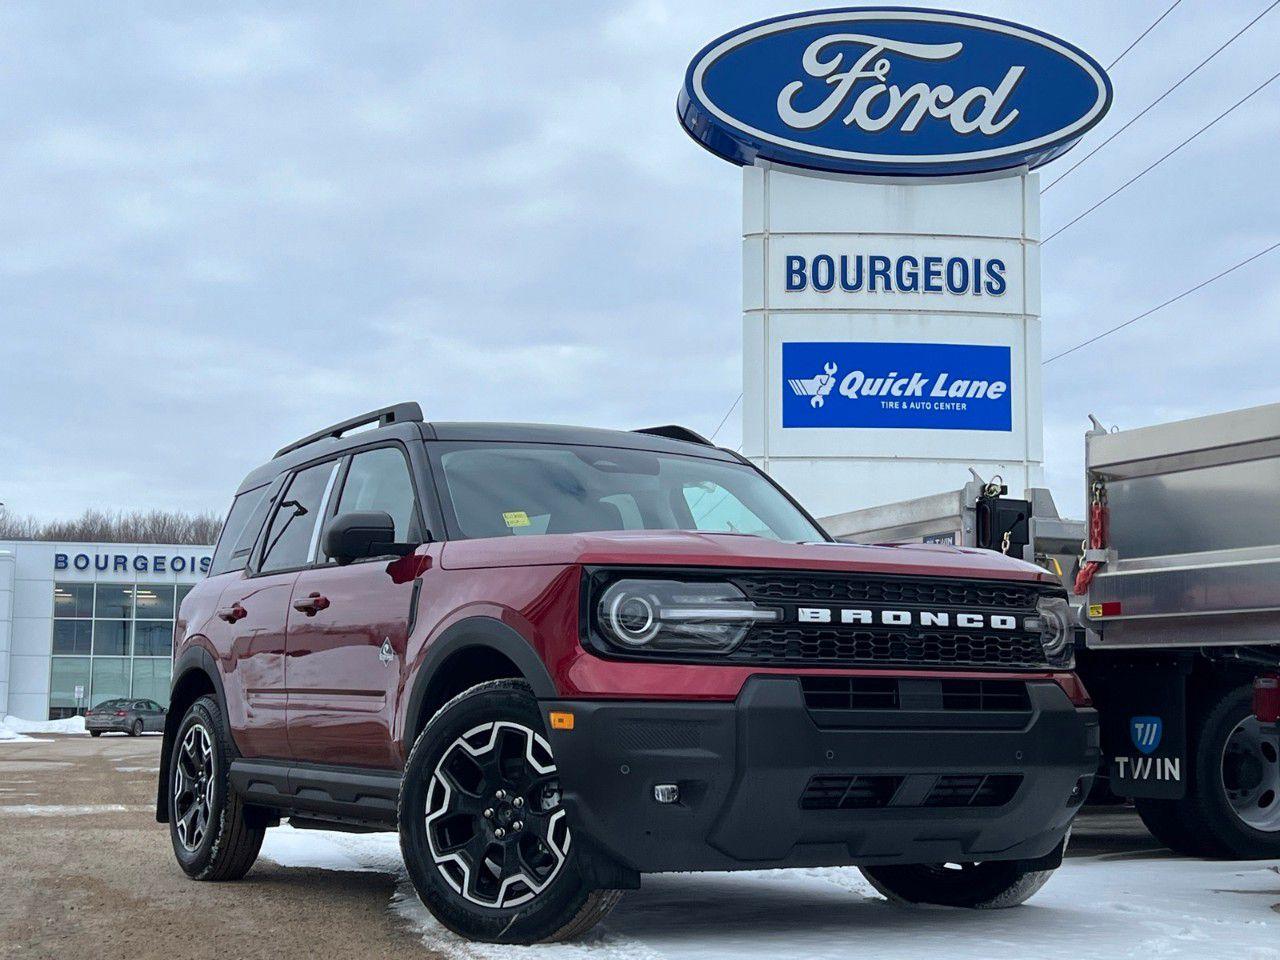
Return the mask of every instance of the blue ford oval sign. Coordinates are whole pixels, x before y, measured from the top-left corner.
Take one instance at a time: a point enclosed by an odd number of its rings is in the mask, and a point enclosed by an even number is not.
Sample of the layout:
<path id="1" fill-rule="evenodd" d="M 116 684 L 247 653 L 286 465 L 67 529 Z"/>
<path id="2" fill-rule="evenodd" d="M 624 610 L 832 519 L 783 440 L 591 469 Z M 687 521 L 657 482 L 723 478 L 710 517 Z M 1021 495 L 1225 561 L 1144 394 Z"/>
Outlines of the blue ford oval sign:
<path id="1" fill-rule="evenodd" d="M 784 16 L 749 25 L 711 42 L 690 63 L 677 108 L 686 131 L 711 151 L 743 166 L 759 159 L 841 173 L 938 176 L 1039 166 L 1064 152 L 1105 115 L 1113 94 L 1105 69 L 1077 47 L 1028 27 L 976 15 L 904 8 L 848 8 Z"/>

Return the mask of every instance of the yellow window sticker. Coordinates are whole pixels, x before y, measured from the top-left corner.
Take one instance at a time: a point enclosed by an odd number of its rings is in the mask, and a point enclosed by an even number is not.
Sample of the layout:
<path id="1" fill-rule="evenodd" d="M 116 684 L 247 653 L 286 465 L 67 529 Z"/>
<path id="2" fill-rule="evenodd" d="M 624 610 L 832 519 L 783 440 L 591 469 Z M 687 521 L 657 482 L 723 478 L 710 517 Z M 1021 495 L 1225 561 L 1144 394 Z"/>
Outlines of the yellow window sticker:
<path id="1" fill-rule="evenodd" d="M 503 513 L 503 518 L 506 525 L 510 528 L 525 527 L 530 525 L 530 519 L 525 511 L 512 511 Z"/>

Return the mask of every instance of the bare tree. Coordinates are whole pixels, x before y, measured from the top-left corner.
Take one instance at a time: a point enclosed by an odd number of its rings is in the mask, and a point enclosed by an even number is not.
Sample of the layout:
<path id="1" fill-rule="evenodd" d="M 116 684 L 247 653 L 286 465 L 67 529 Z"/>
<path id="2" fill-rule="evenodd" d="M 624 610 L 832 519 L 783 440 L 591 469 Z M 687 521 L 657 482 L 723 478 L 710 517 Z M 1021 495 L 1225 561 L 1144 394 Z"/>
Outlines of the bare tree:
<path id="1" fill-rule="evenodd" d="M 222 518 L 214 513 L 189 514 L 176 511 L 106 511 L 90 509 L 77 518 L 70 520 L 40 521 L 34 518 L 16 515 L 0 506 L 0 540 L 76 541 L 110 543 L 150 543 L 192 545 L 210 545 L 214 543 L 222 525 Z"/>

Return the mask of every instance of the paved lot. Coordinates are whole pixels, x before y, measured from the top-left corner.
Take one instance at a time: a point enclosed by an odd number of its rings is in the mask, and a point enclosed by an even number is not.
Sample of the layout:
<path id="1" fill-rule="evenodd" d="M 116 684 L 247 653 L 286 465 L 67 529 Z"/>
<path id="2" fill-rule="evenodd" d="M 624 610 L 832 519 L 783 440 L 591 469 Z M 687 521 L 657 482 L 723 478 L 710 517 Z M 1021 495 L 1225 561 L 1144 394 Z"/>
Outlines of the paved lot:
<path id="1" fill-rule="evenodd" d="M 416 902 L 393 909 L 399 864 L 393 838 L 273 831 L 264 850 L 292 867 L 261 858 L 245 880 L 231 885 L 187 881 L 171 858 L 167 828 L 153 822 L 152 806 L 160 740 L 148 738 L 42 737 L 32 742 L 0 744 L 0 957 L 117 960 L 205 958 L 369 958 L 457 955 L 465 949 L 433 924 Z M 907 914 L 884 911 L 852 870 L 817 880 L 785 880 L 783 873 L 660 878 L 625 900 L 589 951 L 601 955 L 716 955 L 748 925 L 761 925 L 750 937 L 775 937 L 782 952 L 810 955 L 803 941 L 826 922 L 877 945 L 874 956 L 910 955 L 933 939 L 942 952 L 955 937 L 973 936 L 978 947 L 996 930 L 1007 943 L 1016 929 L 1069 940 L 1084 933 L 1095 918 L 1124 923 L 1126 914 L 1104 918 L 1103 911 L 1139 910 L 1138 902 L 1163 891 L 1139 888 L 1129 904 L 1131 881 L 1103 865 L 1135 870 L 1134 878 L 1153 878 L 1156 872 L 1188 887 L 1179 897 L 1190 911 L 1203 905 L 1200 894 L 1240 894 L 1239 909 L 1265 927 L 1280 892 L 1266 866 L 1220 865 L 1176 861 L 1151 840 L 1132 813 L 1122 808 L 1092 810 L 1077 822 L 1068 867 L 1022 915 L 1029 924 L 951 911 Z M 1139 935 L 1130 945 L 1161 952 L 1161 946 Z M 742 898 L 753 898 L 748 912 L 725 907 Z M 1167 903 L 1175 919 L 1185 911 L 1178 903 Z M 1187 919 L 1193 932 L 1210 921 Z M 848 940 L 842 955 L 861 955 Z M 1112 892 L 1090 878 L 1120 885 Z M 1083 903 L 1092 893 L 1101 898 L 1095 906 Z"/>
<path id="2" fill-rule="evenodd" d="M 30 742 L 0 744 L 0 957 L 108 960 L 281 958 L 294 957 L 373 960 L 410 955 L 432 956 L 387 909 L 397 881 L 391 874 L 282 867 L 261 859 L 244 881 L 233 884 L 195 883 L 185 878 L 172 858 L 167 828 L 154 822 L 153 809 L 160 738 L 153 735 L 135 739 L 114 736 L 43 738 Z"/>

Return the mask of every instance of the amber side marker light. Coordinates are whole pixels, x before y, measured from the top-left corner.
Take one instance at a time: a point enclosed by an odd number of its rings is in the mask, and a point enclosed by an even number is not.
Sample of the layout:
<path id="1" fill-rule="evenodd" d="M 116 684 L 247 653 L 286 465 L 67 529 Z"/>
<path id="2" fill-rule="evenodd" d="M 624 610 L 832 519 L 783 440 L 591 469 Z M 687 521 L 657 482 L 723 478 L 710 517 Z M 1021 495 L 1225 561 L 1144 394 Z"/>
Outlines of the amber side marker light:
<path id="1" fill-rule="evenodd" d="M 563 730 L 574 730 L 575 715 L 569 712 L 551 711 L 549 715 L 550 722 L 552 729 Z"/>

